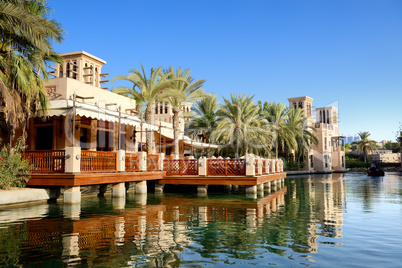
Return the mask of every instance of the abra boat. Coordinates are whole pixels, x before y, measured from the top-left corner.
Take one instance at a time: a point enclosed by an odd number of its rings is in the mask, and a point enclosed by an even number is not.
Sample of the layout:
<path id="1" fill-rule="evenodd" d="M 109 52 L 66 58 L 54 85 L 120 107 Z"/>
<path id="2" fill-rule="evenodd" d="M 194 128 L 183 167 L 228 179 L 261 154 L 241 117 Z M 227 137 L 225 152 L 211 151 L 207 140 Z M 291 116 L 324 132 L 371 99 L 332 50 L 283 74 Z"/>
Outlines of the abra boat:
<path id="1" fill-rule="evenodd" d="M 384 172 L 382 169 L 377 169 L 374 171 L 373 171 L 369 169 L 367 171 L 367 175 L 370 176 L 384 176 L 385 173 Z"/>

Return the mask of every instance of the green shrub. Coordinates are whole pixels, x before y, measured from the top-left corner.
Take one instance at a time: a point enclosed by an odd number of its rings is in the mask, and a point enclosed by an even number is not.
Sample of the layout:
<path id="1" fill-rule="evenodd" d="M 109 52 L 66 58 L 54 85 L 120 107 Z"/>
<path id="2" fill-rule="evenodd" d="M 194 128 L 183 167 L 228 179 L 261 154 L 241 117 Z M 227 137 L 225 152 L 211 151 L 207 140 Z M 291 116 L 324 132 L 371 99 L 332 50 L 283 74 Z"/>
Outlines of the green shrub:
<path id="1" fill-rule="evenodd" d="M 23 144 L 23 140 L 21 137 L 17 142 L 14 148 L 10 149 L 10 145 L 3 145 L 0 151 L 0 189 L 7 189 L 11 187 L 25 187 L 26 183 L 29 179 L 29 175 L 31 170 L 31 166 L 28 160 L 21 158 L 21 153 L 25 147 Z M 0 143 L 1 145 L 1 138 Z"/>

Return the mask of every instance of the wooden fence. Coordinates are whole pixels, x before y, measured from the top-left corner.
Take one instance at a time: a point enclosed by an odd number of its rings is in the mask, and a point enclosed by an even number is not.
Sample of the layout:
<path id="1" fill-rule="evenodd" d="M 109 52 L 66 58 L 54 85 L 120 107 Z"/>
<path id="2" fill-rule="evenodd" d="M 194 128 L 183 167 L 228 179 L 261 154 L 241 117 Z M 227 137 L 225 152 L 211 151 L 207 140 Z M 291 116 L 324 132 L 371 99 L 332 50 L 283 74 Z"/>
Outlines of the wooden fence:
<path id="1" fill-rule="evenodd" d="M 126 153 L 125 156 L 125 171 L 128 172 L 135 172 L 140 171 L 140 154 L 138 153 Z"/>
<path id="2" fill-rule="evenodd" d="M 117 152 L 113 152 L 91 151 L 81 151 L 81 172 L 117 172 Z"/>
<path id="3" fill-rule="evenodd" d="M 34 173 L 64 173 L 65 169 L 65 150 L 39 150 L 37 151 L 26 151 L 22 153 L 22 157 L 28 159 L 33 166 L 31 172 Z"/>
<path id="4" fill-rule="evenodd" d="M 246 164 L 244 159 L 207 159 L 207 176 L 245 176 L 246 174 Z"/>
<path id="5" fill-rule="evenodd" d="M 157 154 L 148 154 L 147 157 L 147 171 L 159 171 L 159 155 Z"/>
<path id="6" fill-rule="evenodd" d="M 178 160 L 164 160 L 164 162 L 163 166 L 167 176 L 176 175 L 198 175 L 198 160 L 194 159 L 180 159 Z"/>

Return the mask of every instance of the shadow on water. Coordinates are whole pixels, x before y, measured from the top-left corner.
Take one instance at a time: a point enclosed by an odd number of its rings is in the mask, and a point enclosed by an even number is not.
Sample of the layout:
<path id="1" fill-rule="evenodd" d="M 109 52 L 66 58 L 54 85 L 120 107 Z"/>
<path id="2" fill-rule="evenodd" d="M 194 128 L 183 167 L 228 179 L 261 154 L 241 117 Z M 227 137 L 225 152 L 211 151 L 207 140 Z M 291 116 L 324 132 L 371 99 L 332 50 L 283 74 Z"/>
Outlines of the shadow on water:
<path id="1" fill-rule="evenodd" d="M 315 175 L 288 177 L 284 187 L 257 197 L 251 198 L 237 192 L 213 193 L 200 197 L 186 189 L 181 193 L 173 193 L 138 195 L 129 194 L 124 198 L 83 198 L 81 205 L 64 206 L 60 204 L 50 204 L 14 209 L 0 209 L 0 266 L 49 267 L 70 265 L 114 267 L 125 266 L 149 266 L 154 267 L 203 266 L 209 264 L 222 266 L 235 265 L 310 265 L 316 262 L 320 265 L 329 265 L 331 260 L 342 247 L 345 210 L 353 205 L 355 201 L 364 206 L 364 210 L 373 208 L 377 199 L 392 195 L 401 196 L 401 176 L 391 175 L 380 179 L 368 178 L 359 173 L 343 174 Z M 344 263 L 349 264 L 345 258 Z"/>

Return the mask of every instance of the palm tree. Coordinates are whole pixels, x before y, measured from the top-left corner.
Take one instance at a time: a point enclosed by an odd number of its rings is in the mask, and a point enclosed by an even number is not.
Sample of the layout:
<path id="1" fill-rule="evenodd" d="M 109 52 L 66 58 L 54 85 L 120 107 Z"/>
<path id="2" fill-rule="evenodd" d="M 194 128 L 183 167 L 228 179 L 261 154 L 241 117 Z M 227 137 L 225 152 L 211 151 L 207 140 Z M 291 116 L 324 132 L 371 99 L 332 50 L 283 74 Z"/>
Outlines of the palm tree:
<path id="1" fill-rule="evenodd" d="M 291 108 L 288 112 L 288 116 L 287 123 L 289 127 L 295 137 L 297 144 L 295 148 L 295 154 L 299 160 L 304 161 L 306 154 L 312 145 L 318 145 L 318 138 L 314 135 L 315 129 L 314 127 L 307 125 L 307 118 L 303 114 L 303 109 L 299 108 Z"/>
<path id="2" fill-rule="evenodd" d="M 377 149 L 378 148 L 377 143 L 373 140 L 367 138 L 371 135 L 368 131 L 363 131 L 365 132 L 359 132 L 358 135 L 360 136 L 360 140 L 352 142 L 352 146 L 353 144 L 357 146 L 357 150 L 364 153 L 364 161 L 367 162 L 369 152 Z"/>
<path id="3" fill-rule="evenodd" d="M 178 133 L 180 128 L 179 125 L 181 108 L 185 102 L 190 102 L 197 101 L 209 96 L 209 94 L 205 93 L 202 87 L 205 82 L 205 79 L 199 79 L 195 81 L 193 77 L 190 75 L 191 71 L 190 69 L 186 69 L 183 71 L 181 67 L 174 73 L 174 69 L 171 65 L 168 69 L 163 70 L 163 75 L 168 75 L 168 79 L 173 81 L 172 84 L 177 94 L 172 95 L 171 93 L 165 96 L 165 100 L 169 102 L 172 108 L 173 116 L 174 143 L 174 154 L 178 156 L 179 154 L 179 137 Z"/>
<path id="4" fill-rule="evenodd" d="M 261 110 L 261 115 L 265 116 L 269 123 L 272 129 L 274 137 L 275 151 L 275 155 L 278 159 L 279 149 L 281 149 L 281 153 L 285 152 L 286 148 L 289 150 L 297 148 L 297 142 L 294 134 L 290 126 L 287 121 L 288 119 L 288 110 L 284 104 L 271 102 L 267 105 L 264 105 L 262 112 Z"/>
<path id="5" fill-rule="evenodd" d="M 38 109 L 45 113 L 47 106 L 47 100 L 42 79 L 48 80 L 46 68 L 51 61 L 61 63 L 62 59 L 53 50 L 51 43 L 52 41 L 61 42 L 63 31 L 60 24 L 55 21 L 46 18 L 48 11 L 45 1 L 39 1 L 5 0 L 0 2 L 0 103 L 3 107 L 1 114 L 2 120 L 1 121 L 6 123 L 2 127 L 8 135 L 12 137 L 16 128 L 25 122 L 29 115 L 38 111 Z"/>
<path id="6" fill-rule="evenodd" d="M 210 137 L 212 132 L 216 129 L 217 123 L 217 110 L 219 106 L 219 103 L 215 94 L 212 95 L 195 102 L 191 108 L 191 111 L 195 114 L 191 119 L 191 121 L 186 124 L 186 133 L 189 135 L 202 135 L 203 140 L 201 141 L 211 143 Z M 207 150 L 207 155 L 210 156 L 210 147 Z"/>
<path id="7" fill-rule="evenodd" d="M 141 63 L 141 71 L 136 69 L 130 70 L 130 74 L 126 76 L 117 76 L 111 81 L 124 80 L 134 83 L 132 87 L 120 87 L 113 89 L 115 93 L 130 97 L 140 102 L 146 106 L 145 115 L 145 121 L 149 124 L 154 124 L 155 108 L 154 110 L 155 103 L 165 99 L 168 91 L 172 95 L 174 95 L 176 91 L 173 86 L 175 79 L 169 79 L 170 73 L 163 74 L 161 71 L 163 67 L 151 68 L 149 77 L 147 77 L 145 70 Z M 148 153 L 154 153 L 155 149 L 154 140 L 154 135 L 153 131 L 148 131 L 146 137 L 147 149 Z"/>
<path id="8" fill-rule="evenodd" d="M 216 113 L 219 106 L 219 103 L 215 94 L 212 95 L 195 102 L 191 109 L 194 114 L 195 114 L 192 118 L 190 122 L 186 125 L 186 129 L 189 134 L 194 134 L 202 132 L 203 137 L 205 142 L 210 142 L 210 135 L 213 130 L 216 129 L 217 121 L 217 117 Z"/>
<path id="9" fill-rule="evenodd" d="M 259 110 L 258 106 L 254 105 L 253 96 L 248 96 L 236 94 L 231 93 L 231 99 L 229 100 L 223 97 L 225 104 L 219 108 L 217 113 L 218 117 L 217 129 L 212 132 L 211 139 L 225 145 L 230 145 L 234 146 L 235 152 L 235 157 L 238 157 L 241 151 L 246 155 L 251 150 L 260 150 L 267 142 L 267 122 L 264 118 L 260 117 L 258 112 Z"/>

